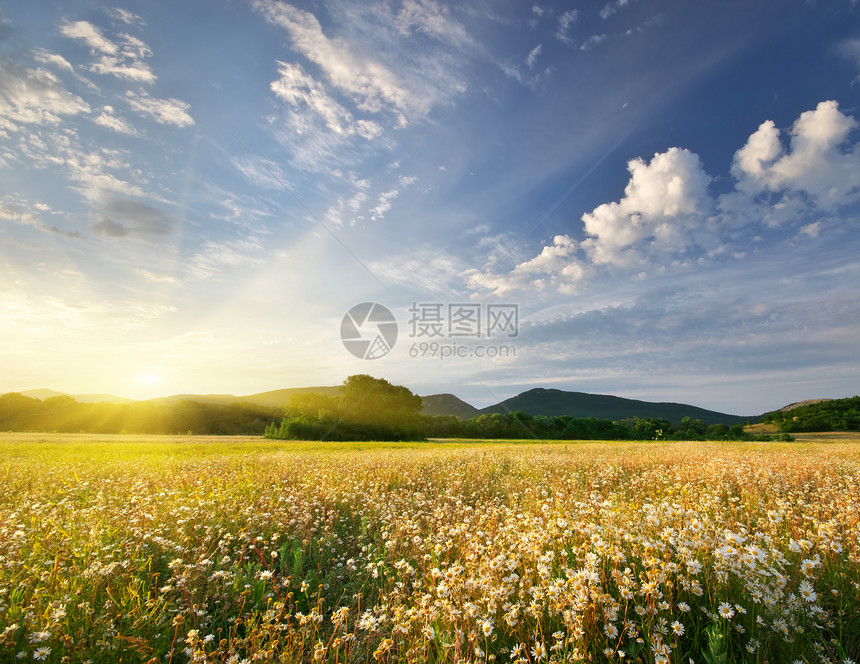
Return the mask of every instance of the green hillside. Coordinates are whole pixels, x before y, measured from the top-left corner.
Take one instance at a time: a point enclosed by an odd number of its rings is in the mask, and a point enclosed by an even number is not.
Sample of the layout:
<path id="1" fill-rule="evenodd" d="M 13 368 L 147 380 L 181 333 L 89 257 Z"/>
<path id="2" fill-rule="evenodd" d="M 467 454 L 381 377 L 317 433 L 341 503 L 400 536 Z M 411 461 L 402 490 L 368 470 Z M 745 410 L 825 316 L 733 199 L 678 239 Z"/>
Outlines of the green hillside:
<path id="1" fill-rule="evenodd" d="M 422 401 L 422 413 L 426 415 L 435 416 L 454 416 L 460 419 L 469 419 L 480 414 L 479 409 L 451 394 L 445 393 L 441 394 L 430 395 L 421 397 Z"/>
<path id="2" fill-rule="evenodd" d="M 822 400 L 765 414 L 762 418 L 762 422 L 770 422 L 776 424 L 782 432 L 851 431 L 860 429 L 860 395 L 848 398 L 838 399 Z"/>
<path id="3" fill-rule="evenodd" d="M 629 418 L 661 418 L 677 424 L 685 417 L 702 420 L 706 424 L 741 424 L 750 420 L 757 420 L 758 416 L 744 416 L 732 415 L 709 410 L 690 405 L 667 402 L 649 402 L 624 398 L 615 396 L 563 391 L 557 389 L 535 388 L 492 406 L 482 409 L 481 413 L 503 413 L 519 411 L 532 415 L 559 416 L 565 415 L 580 418 L 593 418 L 619 421 Z"/>

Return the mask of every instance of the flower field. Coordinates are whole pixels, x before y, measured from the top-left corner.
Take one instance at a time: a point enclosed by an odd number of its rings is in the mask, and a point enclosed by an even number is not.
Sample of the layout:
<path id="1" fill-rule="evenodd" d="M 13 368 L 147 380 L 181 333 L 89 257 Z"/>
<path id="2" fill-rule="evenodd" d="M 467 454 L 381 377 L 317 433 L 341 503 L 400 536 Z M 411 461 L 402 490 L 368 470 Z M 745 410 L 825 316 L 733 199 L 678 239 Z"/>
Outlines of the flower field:
<path id="1" fill-rule="evenodd" d="M 2 435 L 0 448 L 0 661 L 99 662 L 618 662 L 731 663 L 852 662 L 860 659 L 860 443 L 499 443 L 456 441 L 445 443 L 289 443 L 244 439 Z"/>

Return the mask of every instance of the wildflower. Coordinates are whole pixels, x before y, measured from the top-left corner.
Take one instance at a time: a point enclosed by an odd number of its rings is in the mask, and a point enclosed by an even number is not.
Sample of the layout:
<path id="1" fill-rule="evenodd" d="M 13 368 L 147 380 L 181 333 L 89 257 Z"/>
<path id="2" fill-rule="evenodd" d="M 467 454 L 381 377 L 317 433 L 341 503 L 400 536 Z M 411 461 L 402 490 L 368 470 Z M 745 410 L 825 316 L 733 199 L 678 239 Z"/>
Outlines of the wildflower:
<path id="1" fill-rule="evenodd" d="M 422 632 L 425 637 L 429 640 L 433 640 L 435 637 L 435 630 L 433 626 L 428 624 L 423 628 Z"/>
<path id="2" fill-rule="evenodd" d="M 687 603 L 683 602 L 679 602 L 677 606 L 678 609 L 683 612 L 688 612 L 692 609 L 691 608 Z"/>
<path id="3" fill-rule="evenodd" d="M 803 580 L 800 585 L 799 591 L 802 597 L 809 603 L 814 602 L 817 598 L 817 594 L 814 589 L 811 583 L 807 580 Z"/>
<path id="4" fill-rule="evenodd" d="M 487 618 L 479 621 L 480 622 L 481 630 L 484 636 L 484 637 L 488 637 L 492 634 L 494 627 L 492 619 Z"/>
<path id="5" fill-rule="evenodd" d="M 33 652 L 33 660 L 43 661 L 47 659 L 51 652 L 51 648 L 42 646 Z"/>
<path id="6" fill-rule="evenodd" d="M 675 636 L 681 637 L 685 633 L 685 629 L 683 624 L 676 620 L 671 625 L 672 630 Z"/>
<path id="7" fill-rule="evenodd" d="M 730 604 L 724 602 L 719 605 L 718 610 L 719 615 L 723 618 L 730 619 L 735 615 L 735 611 Z"/>
<path id="8" fill-rule="evenodd" d="M 537 660 L 544 659 L 547 655 L 547 650 L 542 642 L 537 642 L 531 649 L 531 653 L 533 657 Z"/>

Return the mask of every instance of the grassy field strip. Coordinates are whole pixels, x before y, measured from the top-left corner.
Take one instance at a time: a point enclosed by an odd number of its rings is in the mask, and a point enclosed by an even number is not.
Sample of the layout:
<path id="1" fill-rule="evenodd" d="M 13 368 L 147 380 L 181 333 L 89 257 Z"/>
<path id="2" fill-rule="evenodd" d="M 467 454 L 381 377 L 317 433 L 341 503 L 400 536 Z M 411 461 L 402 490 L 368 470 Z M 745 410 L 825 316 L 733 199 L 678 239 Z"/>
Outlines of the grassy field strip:
<path id="1" fill-rule="evenodd" d="M 424 443 L 301 443 L 254 438 L 0 434 L 0 661 L 99 662 L 548 662 L 852 662 L 860 659 L 860 441 L 850 435 L 790 443 L 439 441 Z"/>

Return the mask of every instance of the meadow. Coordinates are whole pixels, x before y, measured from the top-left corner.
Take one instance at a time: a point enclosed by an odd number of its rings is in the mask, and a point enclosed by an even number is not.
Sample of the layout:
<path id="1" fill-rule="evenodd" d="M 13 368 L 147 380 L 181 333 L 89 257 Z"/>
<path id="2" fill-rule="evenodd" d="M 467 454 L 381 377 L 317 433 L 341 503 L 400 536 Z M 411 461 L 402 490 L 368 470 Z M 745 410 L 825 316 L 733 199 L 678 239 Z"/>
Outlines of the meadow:
<path id="1" fill-rule="evenodd" d="M 806 439 L 791 443 L 442 441 L 426 443 L 301 443 L 245 438 L 0 434 L 0 661 L 93 662 L 517 662 L 844 663 L 860 660 L 860 439 L 846 435 L 837 440 Z"/>

